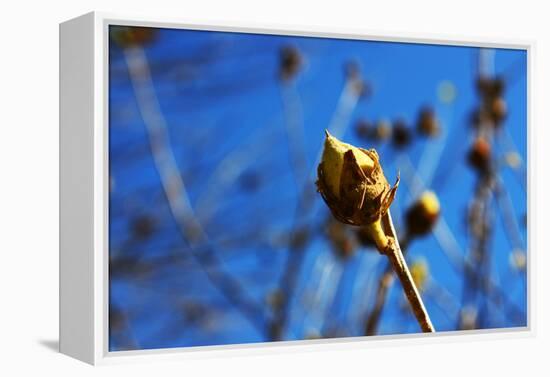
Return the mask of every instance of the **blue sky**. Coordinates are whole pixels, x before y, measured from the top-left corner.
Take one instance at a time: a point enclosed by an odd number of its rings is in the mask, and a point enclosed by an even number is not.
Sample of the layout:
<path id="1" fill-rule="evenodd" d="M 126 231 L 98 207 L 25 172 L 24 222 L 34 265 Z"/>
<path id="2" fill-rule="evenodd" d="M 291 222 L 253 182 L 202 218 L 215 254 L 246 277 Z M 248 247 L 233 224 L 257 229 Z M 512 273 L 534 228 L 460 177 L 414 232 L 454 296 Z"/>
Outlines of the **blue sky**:
<path id="1" fill-rule="evenodd" d="M 156 29 L 153 41 L 142 46 L 161 114 L 165 122 L 172 152 L 194 208 L 213 208 L 204 226 L 224 267 L 264 309 L 267 324 L 270 315 L 269 298 L 277 288 L 289 251 L 282 240 L 294 222 L 298 197 L 289 151 L 284 98 L 298 98 L 298 122 L 303 129 L 308 172 L 313 168 L 324 137 L 324 129 L 329 128 L 345 85 L 344 65 L 354 60 L 372 89 L 372 95 L 358 101 L 345 124 L 344 141 L 367 148 L 376 147 L 389 181 L 401 171 L 402 180 L 392 212 L 400 230 L 404 211 L 412 202 L 409 164 L 418 169 L 418 175 L 439 195 L 443 217 L 458 243 L 460 252 L 467 253 L 470 244 L 464 215 L 475 188 L 476 177 L 465 157 L 474 135 L 468 119 L 479 100 L 474 84 L 480 49 L 465 47 L 163 29 Z M 213 286 L 192 256 L 171 214 L 151 152 L 147 130 L 122 48 L 113 42 L 110 49 L 109 126 L 110 175 L 113 183 L 110 198 L 110 256 L 114 259 L 144 262 L 142 269 L 134 270 L 123 264 L 123 272 L 111 277 L 110 294 L 111 308 L 123 313 L 124 325 L 111 332 L 110 349 L 159 348 L 266 341 L 266 335 L 252 324 Z M 359 336 L 385 260 L 376 251 L 360 249 L 345 262 L 334 255 L 321 227 L 330 215 L 317 194 L 315 206 L 307 218 L 315 232 L 305 252 L 284 338 L 290 340 L 334 333 L 338 336 Z M 503 155 L 514 150 L 526 161 L 526 51 L 500 48 L 493 53 L 491 73 L 504 77 L 508 115 L 495 142 L 496 152 Z M 411 263 L 422 258 L 428 262 L 435 292 L 448 298 L 446 309 L 426 292 L 426 305 L 437 330 L 455 330 L 457 313 L 453 308 L 462 306 L 463 275 L 454 270 L 436 238 L 432 234 L 412 242 L 407 253 Z M 432 105 L 442 125 L 442 135 L 431 140 L 416 136 L 408 148 L 398 151 L 389 143 L 377 143 L 360 139 L 353 130 L 358 119 L 373 121 L 402 119 L 413 127 L 420 108 Z M 493 229 L 490 245 L 490 277 L 524 314 L 526 310 L 525 276 L 509 268 L 510 246 L 497 201 L 492 201 Z M 380 334 L 419 332 L 418 325 L 407 310 L 399 283 L 392 286 L 379 329 Z M 523 225 L 528 201 L 517 172 L 504 164 L 498 171 L 507 191 L 525 250 L 526 229 Z M 283 89 L 278 77 L 280 49 L 285 46 L 295 46 L 305 62 L 290 88 Z M 502 314 L 503 309 L 490 304 L 483 327 L 504 327 L 525 325 L 525 316 L 519 321 Z M 457 94 L 453 103 L 443 103 L 437 95 L 442 82 L 451 82 Z M 136 238 L 135 220 L 146 218 L 153 232 Z M 221 164 L 239 153 L 247 156 L 228 168 Z M 233 169 L 239 173 L 234 180 L 215 173 L 219 168 L 230 178 Z M 474 307 L 481 308 L 487 298 L 481 297 Z M 217 195 L 209 196 L 217 185 L 222 189 Z M 305 190 L 316 190 L 310 181 Z M 433 175 L 426 168 L 434 165 Z"/>

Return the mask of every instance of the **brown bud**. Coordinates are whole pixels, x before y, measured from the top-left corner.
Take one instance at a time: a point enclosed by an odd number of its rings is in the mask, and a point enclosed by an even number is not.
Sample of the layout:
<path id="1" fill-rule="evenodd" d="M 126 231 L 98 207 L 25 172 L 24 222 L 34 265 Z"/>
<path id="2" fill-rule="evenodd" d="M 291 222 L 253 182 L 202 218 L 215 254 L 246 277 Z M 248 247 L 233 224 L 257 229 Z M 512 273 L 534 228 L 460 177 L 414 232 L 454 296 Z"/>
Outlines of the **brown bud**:
<path id="1" fill-rule="evenodd" d="M 156 222 L 151 216 L 143 215 L 136 218 L 132 221 L 132 233 L 135 238 L 142 240 L 150 238 L 156 230 Z"/>
<path id="2" fill-rule="evenodd" d="M 369 96 L 371 93 L 371 88 L 369 84 L 361 77 L 361 73 L 360 64 L 356 61 L 352 61 L 345 62 L 344 69 L 344 74 L 349 83 L 352 90 L 357 96 L 361 98 Z"/>
<path id="3" fill-rule="evenodd" d="M 368 97 L 371 93 L 371 88 L 367 82 L 360 78 L 356 78 L 351 81 L 351 86 L 353 91 L 359 98 L 363 98 Z"/>
<path id="4" fill-rule="evenodd" d="M 155 39 L 156 35 L 156 28 L 146 27 L 123 26 L 119 26 L 113 28 L 111 32 L 111 39 L 122 47 L 142 46 L 147 44 L 151 42 Z"/>
<path id="5" fill-rule="evenodd" d="M 357 137 L 362 140 L 366 141 L 370 139 L 372 134 L 374 130 L 372 124 L 366 120 L 362 119 L 356 123 L 355 128 L 355 132 Z"/>
<path id="6" fill-rule="evenodd" d="M 426 260 L 422 259 L 413 262 L 410 267 L 410 272 L 414 282 L 419 290 L 422 291 L 425 287 L 430 275 L 429 266 Z"/>
<path id="7" fill-rule="evenodd" d="M 490 166 L 491 152 L 491 145 L 482 137 L 478 137 L 472 145 L 468 154 L 468 161 L 471 166 L 480 172 L 487 172 Z"/>
<path id="8" fill-rule="evenodd" d="M 506 103 L 503 98 L 499 97 L 492 99 L 490 109 L 494 124 L 499 125 L 505 118 L 507 114 L 507 107 Z"/>
<path id="9" fill-rule="evenodd" d="M 393 187 L 389 185 L 381 167 L 378 155 L 374 149 L 367 150 L 349 145 L 341 142 L 326 132 L 326 139 L 322 159 L 318 167 L 318 179 L 316 183 L 319 191 L 333 214 L 337 219 L 346 224 L 364 226 L 379 220 L 387 211 L 393 200 L 398 186 L 399 177 Z"/>
<path id="10" fill-rule="evenodd" d="M 392 134 L 392 130 L 390 125 L 388 121 L 383 120 L 379 120 L 376 126 L 376 128 L 373 137 L 375 141 L 381 141 L 386 140 L 390 138 Z"/>
<path id="11" fill-rule="evenodd" d="M 435 114 L 432 108 L 426 107 L 420 111 L 417 122 L 417 132 L 422 135 L 429 137 L 437 136 L 440 131 L 440 126 Z"/>
<path id="12" fill-rule="evenodd" d="M 519 249 L 514 249 L 510 255 L 509 259 L 510 265 L 514 270 L 519 271 L 525 271 L 527 266 L 527 258 L 526 254 L 523 250 Z"/>
<path id="13" fill-rule="evenodd" d="M 409 145 L 412 139 L 412 133 L 410 129 L 403 120 L 396 120 L 393 127 L 392 137 L 392 141 L 393 145 L 397 148 L 403 148 Z"/>
<path id="14" fill-rule="evenodd" d="M 418 236 L 426 234 L 432 230 L 440 214 L 440 204 L 437 195 L 431 191 L 425 191 L 420 197 L 409 209 L 406 214 L 407 228 L 408 233 L 412 236 Z"/>
<path id="15" fill-rule="evenodd" d="M 486 111 L 485 111 L 481 108 L 475 108 L 477 109 L 473 110 L 470 116 L 470 120 L 471 126 L 475 129 L 479 129 L 481 125 L 489 121 L 489 117 Z"/>
<path id="16" fill-rule="evenodd" d="M 303 61 L 302 57 L 298 49 L 292 46 L 286 46 L 281 49 L 280 56 L 280 77 L 284 80 L 289 80 L 293 78 L 298 72 L 302 65 Z"/>
<path id="17" fill-rule="evenodd" d="M 472 330 L 477 328 L 477 324 L 478 314 L 477 309 L 471 306 L 465 306 L 460 312 L 460 322 L 459 326 L 461 330 Z"/>
<path id="18" fill-rule="evenodd" d="M 344 74 L 347 80 L 348 79 L 357 79 L 361 77 L 361 68 L 359 62 L 354 60 L 349 60 L 351 61 L 347 61 L 344 65 Z"/>
<path id="19" fill-rule="evenodd" d="M 500 78 L 492 78 L 480 76 L 477 81 L 477 86 L 478 92 L 482 98 L 489 99 L 494 98 L 500 96 L 504 91 L 504 81 Z"/>
<path id="20" fill-rule="evenodd" d="M 374 124 L 373 124 L 366 120 L 359 120 L 355 127 L 355 131 L 358 138 L 365 141 L 377 142 L 381 141 L 386 140 L 391 137 L 391 126 L 387 121 L 381 120 Z"/>
<path id="21" fill-rule="evenodd" d="M 504 158 L 505 162 L 509 167 L 513 169 L 517 169 L 521 166 L 522 162 L 521 156 L 516 152 L 512 151 L 507 153 Z"/>

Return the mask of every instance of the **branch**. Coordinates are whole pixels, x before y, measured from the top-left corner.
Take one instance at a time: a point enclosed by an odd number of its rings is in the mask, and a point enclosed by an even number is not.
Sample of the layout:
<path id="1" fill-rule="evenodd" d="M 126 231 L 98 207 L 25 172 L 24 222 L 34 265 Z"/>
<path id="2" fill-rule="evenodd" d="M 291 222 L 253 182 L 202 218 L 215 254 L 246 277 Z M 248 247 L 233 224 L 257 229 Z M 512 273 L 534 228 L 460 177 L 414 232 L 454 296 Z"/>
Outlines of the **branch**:
<path id="1" fill-rule="evenodd" d="M 385 250 L 385 254 L 389 259 L 394 272 L 398 276 L 413 312 L 423 332 L 436 332 L 432 324 L 419 292 L 414 282 L 400 247 L 389 209 L 384 217 L 384 221 L 388 226 L 386 230 L 389 240 Z"/>
<path id="2" fill-rule="evenodd" d="M 173 217 L 183 238 L 188 242 L 191 252 L 205 272 L 208 278 L 224 297 L 243 313 L 246 318 L 261 331 L 263 327 L 258 318 L 263 319 L 263 309 L 256 303 L 243 295 L 243 288 L 239 282 L 221 269 L 221 262 L 211 247 L 200 253 L 196 248 L 203 243 L 208 243 L 207 235 L 194 214 L 187 193 L 186 188 L 171 149 L 166 121 L 162 113 L 156 96 L 145 53 L 140 47 L 124 48 L 125 58 L 127 63 L 132 84 L 134 88 L 139 108 L 148 133 L 152 155 Z"/>

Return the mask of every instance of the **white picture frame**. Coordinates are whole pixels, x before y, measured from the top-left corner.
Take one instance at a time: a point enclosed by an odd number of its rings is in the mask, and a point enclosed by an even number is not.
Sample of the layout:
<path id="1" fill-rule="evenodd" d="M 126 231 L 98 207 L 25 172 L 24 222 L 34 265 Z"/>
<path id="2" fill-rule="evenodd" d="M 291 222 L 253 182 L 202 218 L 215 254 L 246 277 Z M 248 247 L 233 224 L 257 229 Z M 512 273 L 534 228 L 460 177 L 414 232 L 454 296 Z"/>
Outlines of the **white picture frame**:
<path id="1" fill-rule="evenodd" d="M 521 328 L 471 331 L 466 334 L 459 331 L 445 333 L 347 338 L 240 345 L 199 347 L 152 350 L 108 352 L 108 339 L 108 131 L 108 25 L 128 25 L 201 30 L 249 32 L 254 33 L 370 40 L 521 49 L 527 51 L 528 73 L 528 187 L 532 187 L 533 176 L 532 161 L 534 144 L 531 121 L 532 107 L 531 103 L 534 41 L 476 39 L 378 32 L 366 33 L 362 30 L 326 29 L 272 25 L 243 25 L 230 23 L 205 25 L 165 18 L 151 18 L 93 12 L 60 24 L 60 276 L 60 352 L 93 365 L 157 359 L 177 359 L 245 354 L 260 354 L 276 352 L 293 352 L 296 346 L 304 350 L 339 349 L 358 347 L 374 347 L 413 342 L 469 341 L 484 337 L 522 337 L 534 335 L 533 280 L 535 252 L 528 241 L 528 284 L 527 327 Z M 530 195 L 528 195 L 529 228 L 533 227 L 534 213 Z"/>

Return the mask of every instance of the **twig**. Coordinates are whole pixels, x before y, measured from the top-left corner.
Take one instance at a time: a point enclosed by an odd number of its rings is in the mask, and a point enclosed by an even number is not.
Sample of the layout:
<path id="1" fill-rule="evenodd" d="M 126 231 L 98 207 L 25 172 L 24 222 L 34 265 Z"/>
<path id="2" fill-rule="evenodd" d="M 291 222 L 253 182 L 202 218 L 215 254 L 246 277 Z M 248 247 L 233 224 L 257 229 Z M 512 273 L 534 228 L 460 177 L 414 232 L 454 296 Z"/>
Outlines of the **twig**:
<path id="1" fill-rule="evenodd" d="M 216 204 L 220 202 L 220 198 L 232 183 L 237 180 L 242 172 L 249 167 L 251 162 L 256 161 L 261 151 L 264 151 L 266 146 L 273 142 L 276 137 L 273 132 L 264 133 L 262 128 L 260 128 L 261 133 L 257 132 L 251 137 L 240 147 L 227 154 L 217 165 L 208 179 L 206 187 L 196 201 L 196 212 L 198 217 L 203 224 L 207 223 L 213 215 L 216 209 Z"/>
<path id="2" fill-rule="evenodd" d="M 307 161 L 305 143 L 305 134 L 303 124 L 303 120 L 301 100 L 297 90 L 295 81 L 286 82 L 281 85 L 281 94 L 286 121 L 285 122 L 287 136 L 289 148 L 290 157 L 294 175 L 295 183 L 298 190 L 302 187 L 304 182 L 307 178 Z"/>
<path id="3" fill-rule="evenodd" d="M 287 324 L 292 297 L 294 293 L 298 274 L 304 259 L 305 243 L 297 241 L 309 233 L 310 226 L 302 224 L 313 211 L 314 207 L 315 192 L 310 181 L 316 174 L 316 169 L 321 157 L 323 151 L 321 147 L 317 154 L 315 162 L 310 171 L 299 197 L 296 209 L 293 230 L 291 233 L 292 240 L 287 259 L 279 285 L 279 290 L 282 294 L 282 301 L 275 311 L 273 319 L 269 326 L 268 330 L 272 340 L 281 340 Z M 353 90 L 353 82 L 348 78 L 341 94 L 335 111 L 328 128 L 331 133 L 338 137 L 344 133 L 349 123 L 349 119 L 359 99 L 358 93 Z"/>
<path id="4" fill-rule="evenodd" d="M 420 326 L 424 332 L 435 332 L 418 290 L 415 285 L 405 260 L 404 253 L 409 242 L 409 236 L 404 237 L 402 242 L 404 246 L 402 250 L 400 246 L 389 209 L 387 213 L 383 218 L 384 231 L 390 241 L 383 253 L 388 256 L 389 262 L 379 280 L 375 301 L 373 308 L 370 312 L 365 323 L 365 335 L 374 335 L 376 333 L 387 298 L 389 290 L 393 283 L 393 272 L 397 275 L 401 283 L 412 310 Z"/>
<path id="5" fill-rule="evenodd" d="M 455 271 L 463 274 L 467 273 L 472 274 L 475 268 L 475 263 L 463 257 L 464 253 L 453 234 L 443 216 L 441 216 L 436 227 L 434 228 L 433 233 L 436 239 L 448 260 Z M 481 277 L 481 285 L 482 291 L 488 299 L 492 300 L 496 305 L 501 304 L 506 306 L 506 310 L 513 316 L 517 318 L 525 318 L 524 313 L 512 302 L 508 299 L 507 295 L 493 280 L 488 277 Z"/>
<path id="6" fill-rule="evenodd" d="M 496 183 L 495 188 L 495 193 L 497 197 L 498 205 L 504 225 L 506 230 L 506 234 L 512 247 L 516 249 L 522 249 L 524 244 L 519 227 L 510 196 L 501 178 L 499 178 Z"/>
<path id="7" fill-rule="evenodd" d="M 400 247 L 389 209 L 383 219 L 386 228 L 385 230 L 389 238 L 389 241 L 385 250 L 385 255 L 387 255 L 394 271 L 401 283 L 410 305 L 417 320 L 423 332 L 435 332 L 428 313 L 424 305 L 419 292 L 414 282 Z"/>
<path id="8" fill-rule="evenodd" d="M 191 253 L 199 263 L 214 286 L 223 294 L 225 298 L 241 311 L 248 320 L 261 331 L 263 327 L 263 309 L 252 300 L 245 296 L 241 284 L 235 279 L 221 270 L 221 263 L 211 247 L 199 253 L 196 249 L 201 243 L 208 243 L 207 235 L 194 214 L 187 193 L 186 188 L 171 149 L 167 129 L 166 121 L 161 112 L 152 81 L 146 57 L 142 48 L 132 47 L 124 50 L 127 65 L 138 103 L 149 137 L 151 150 L 169 206 L 171 212 L 180 232 L 189 245 Z"/>

